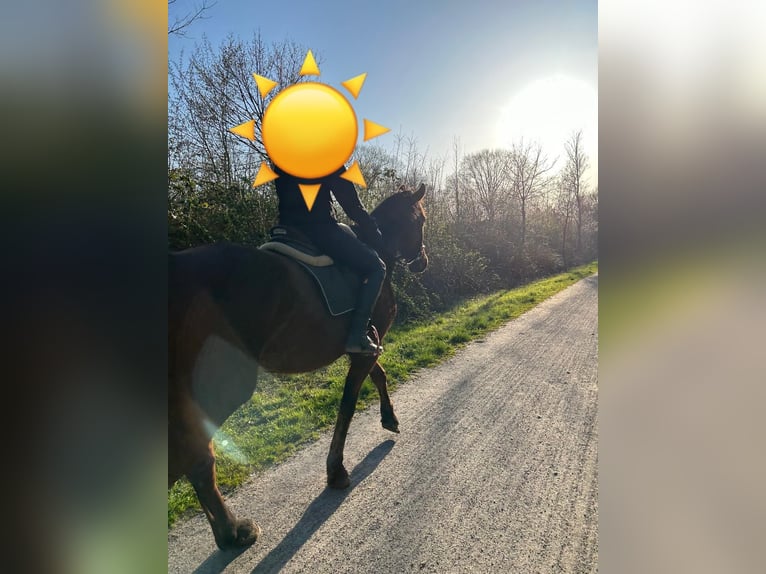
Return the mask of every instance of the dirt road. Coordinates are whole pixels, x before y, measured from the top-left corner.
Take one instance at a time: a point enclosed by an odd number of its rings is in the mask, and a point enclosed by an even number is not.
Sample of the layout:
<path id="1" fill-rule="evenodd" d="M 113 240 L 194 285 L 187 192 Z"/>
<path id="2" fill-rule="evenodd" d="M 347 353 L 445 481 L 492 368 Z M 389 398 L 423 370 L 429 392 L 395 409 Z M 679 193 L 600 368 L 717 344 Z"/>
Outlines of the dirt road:
<path id="1" fill-rule="evenodd" d="M 353 418 L 344 461 L 351 474 L 351 487 L 343 492 L 325 490 L 325 458 L 329 447 L 330 433 L 288 461 L 246 483 L 229 499 L 234 512 L 258 520 L 264 535 L 254 546 L 238 554 L 217 552 L 206 518 L 200 515 L 174 528 L 168 535 L 169 573 L 230 573 L 303 572 L 312 574 L 429 572 L 450 573 L 519 573 L 596 572 L 598 551 L 597 476 L 597 276 L 588 277 L 481 340 L 471 344 L 438 367 L 421 372 L 392 396 L 401 427 L 400 436 L 381 429 L 376 406 Z"/>

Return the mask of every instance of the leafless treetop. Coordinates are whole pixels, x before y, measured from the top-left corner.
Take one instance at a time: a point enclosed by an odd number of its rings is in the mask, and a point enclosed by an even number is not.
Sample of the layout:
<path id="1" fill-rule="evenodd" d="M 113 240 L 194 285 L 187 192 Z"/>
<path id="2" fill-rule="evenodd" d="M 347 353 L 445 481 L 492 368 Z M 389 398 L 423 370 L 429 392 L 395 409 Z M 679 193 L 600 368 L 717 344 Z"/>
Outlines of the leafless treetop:
<path id="1" fill-rule="evenodd" d="M 202 0 L 200 4 L 196 4 L 179 14 L 172 17 L 172 25 L 170 14 L 169 15 L 168 35 L 173 35 L 184 36 L 189 26 L 197 20 L 206 18 L 206 14 L 212 7 L 216 5 L 216 1 L 206 0 Z M 168 5 L 169 13 L 175 10 L 174 6 L 179 0 L 168 0 Z"/>

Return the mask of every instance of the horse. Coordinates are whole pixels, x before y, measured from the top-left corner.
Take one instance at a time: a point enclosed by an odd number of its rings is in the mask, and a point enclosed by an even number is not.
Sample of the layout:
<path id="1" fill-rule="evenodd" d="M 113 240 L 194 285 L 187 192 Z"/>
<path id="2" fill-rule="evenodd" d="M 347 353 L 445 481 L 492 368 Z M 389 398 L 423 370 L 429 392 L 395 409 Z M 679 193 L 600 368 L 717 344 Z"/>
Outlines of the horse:
<path id="1" fill-rule="evenodd" d="M 230 243 L 217 243 L 170 253 L 168 267 L 168 372 L 169 380 L 168 489 L 184 475 L 188 478 L 208 519 L 218 548 L 245 547 L 254 543 L 262 531 L 255 521 L 235 517 L 223 500 L 216 481 L 212 433 L 240 406 L 250 399 L 255 389 L 258 369 L 287 374 L 309 372 L 332 363 L 343 355 L 350 314 L 331 316 L 312 277 L 294 261 L 284 255 Z M 386 265 L 386 277 L 371 318 L 381 342 L 394 321 L 397 309 L 390 277 L 396 263 L 403 261 L 411 272 L 421 273 L 429 264 L 423 241 L 425 184 L 414 191 L 402 189 L 384 200 L 372 213 L 382 234 L 384 248 L 379 255 Z M 398 434 L 400 426 L 387 390 L 387 377 L 376 356 L 352 354 L 326 464 L 327 486 L 338 490 L 349 486 L 349 475 L 343 464 L 344 446 L 362 382 L 369 374 L 379 394 L 382 427 Z M 370 240 L 360 228 L 353 228 L 361 241 Z"/>

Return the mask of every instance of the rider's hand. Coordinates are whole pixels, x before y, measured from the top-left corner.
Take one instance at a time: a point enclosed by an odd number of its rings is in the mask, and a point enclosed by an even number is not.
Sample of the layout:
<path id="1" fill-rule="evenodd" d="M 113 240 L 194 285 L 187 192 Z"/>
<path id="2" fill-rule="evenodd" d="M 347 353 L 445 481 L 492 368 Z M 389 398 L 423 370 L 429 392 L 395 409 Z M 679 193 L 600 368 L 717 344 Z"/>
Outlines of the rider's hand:
<path id="1" fill-rule="evenodd" d="M 380 230 L 377 226 L 373 219 L 371 221 L 366 234 L 369 238 L 367 242 L 374 250 L 380 254 L 384 247 L 384 243 L 383 236 Z"/>

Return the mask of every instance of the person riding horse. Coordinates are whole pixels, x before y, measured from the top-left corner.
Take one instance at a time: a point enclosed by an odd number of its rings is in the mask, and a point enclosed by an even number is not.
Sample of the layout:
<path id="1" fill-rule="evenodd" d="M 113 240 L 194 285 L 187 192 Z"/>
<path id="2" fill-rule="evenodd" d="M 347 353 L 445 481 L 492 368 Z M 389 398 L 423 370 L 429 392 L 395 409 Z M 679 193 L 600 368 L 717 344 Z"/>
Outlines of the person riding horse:
<path id="1" fill-rule="evenodd" d="M 279 177 L 274 181 L 279 202 L 278 224 L 295 228 L 306 236 L 324 253 L 328 255 L 336 262 L 347 267 L 360 276 L 362 281 L 351 320 L 345 351 L 354 354 L 379 355 L 383 349 L 370 339 L 367 333 L 371 314 L 379 295 L 386 273 L 386 266 L 376 252 L 380 252 L 383 245 L 382 235 L 375 221 L 361 204 L 353 183 L 339 176 L 345 171 L 344 166 L 334 173 L 317 180 L 299 180 L 274 165 L 273 170 Z M 333 195 L 348 216 L 378 244 L 370 247 L 342 229 L 335 217 L 333 207 Z M 299 183 L 321 185 L 311 210 L 307 206 L 298 187 Z"/>

